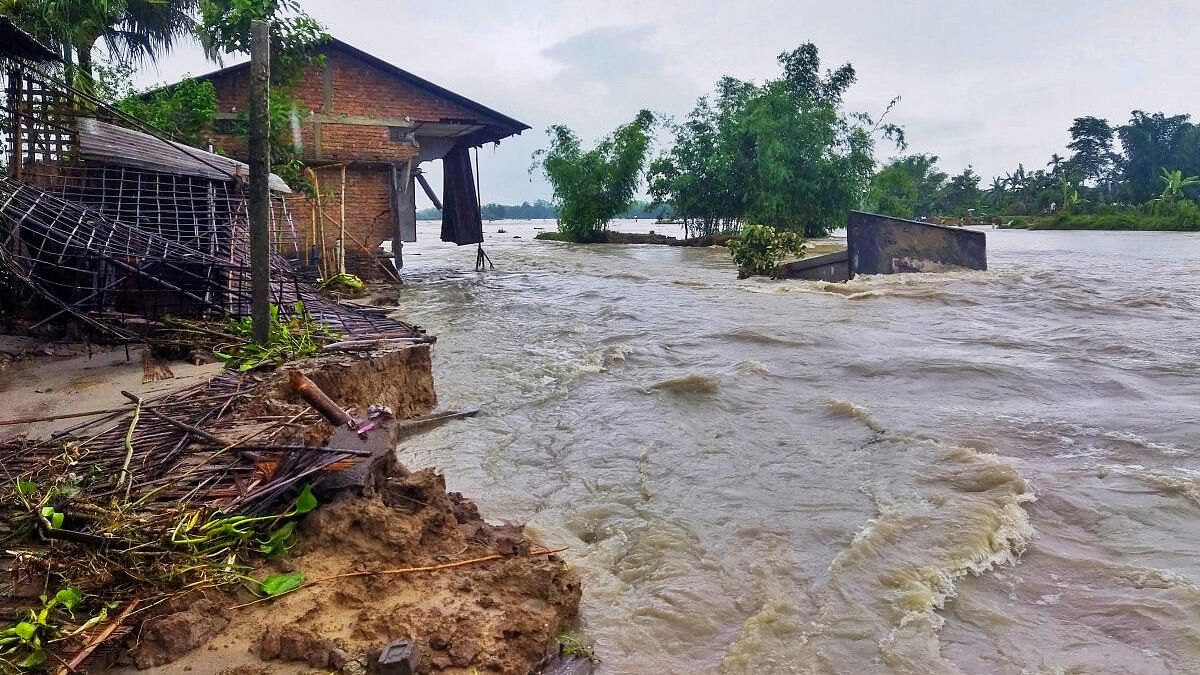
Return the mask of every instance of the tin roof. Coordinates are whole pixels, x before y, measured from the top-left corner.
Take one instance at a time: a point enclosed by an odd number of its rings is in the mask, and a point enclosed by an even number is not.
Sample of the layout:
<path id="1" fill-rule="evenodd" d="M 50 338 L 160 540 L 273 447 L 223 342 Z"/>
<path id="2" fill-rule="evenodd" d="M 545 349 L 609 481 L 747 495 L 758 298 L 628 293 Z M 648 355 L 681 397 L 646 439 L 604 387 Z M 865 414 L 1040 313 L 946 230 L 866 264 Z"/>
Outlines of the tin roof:
<path id="1" fill-rule="evenodd" d="M 82 158 L 110 164 L 123 165 L 167 173 L 197 176 L 225 181 L 233 180 L 238 177 L 248 179 L 250 167 L 245 163 L 226 157 L 91 118 L 78 118 L 79 153 Z M 271 174 L 269 182 L 271 191 L 287 193 L 292 191 L 278 175 Z"/>

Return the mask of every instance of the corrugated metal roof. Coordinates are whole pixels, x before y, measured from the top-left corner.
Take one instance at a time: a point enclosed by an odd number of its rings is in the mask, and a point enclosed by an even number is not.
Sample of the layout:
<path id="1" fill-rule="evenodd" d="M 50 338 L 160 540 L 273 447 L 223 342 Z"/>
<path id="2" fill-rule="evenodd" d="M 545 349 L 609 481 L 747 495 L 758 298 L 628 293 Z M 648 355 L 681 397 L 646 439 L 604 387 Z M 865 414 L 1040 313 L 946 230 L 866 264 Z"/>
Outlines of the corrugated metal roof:
<path id="1" fill-rule="evenodd" d="M 42 44 L 19 27 L 7 16 L 0 15 L 0 57 L 19 58 L 39 62 L 59 61 L 61 59 L 57 53 Z"/>
<path id="2" fill-rule="evenodd" d="M 238 177 L 248 180 L 249 168 L 246 163 L 140 132 L 90 118 L 78 118 L 79 152 L 82 158 L 101 162 L 175 174 L 197 176 L 230 182 Z M 271 173 L 269 182 L 271 191 L 291 193 L 289 186 L 277 175 Z"/>

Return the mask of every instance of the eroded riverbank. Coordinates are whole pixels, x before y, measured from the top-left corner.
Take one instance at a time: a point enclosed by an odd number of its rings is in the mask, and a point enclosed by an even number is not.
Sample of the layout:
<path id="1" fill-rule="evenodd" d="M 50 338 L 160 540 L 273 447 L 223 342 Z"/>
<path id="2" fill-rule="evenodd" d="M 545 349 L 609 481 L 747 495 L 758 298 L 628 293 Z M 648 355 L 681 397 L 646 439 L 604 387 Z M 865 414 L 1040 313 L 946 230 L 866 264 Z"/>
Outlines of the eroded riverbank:
<path id="1" fill-rule="evenodd" d="M 987 232 L 992 271 L 860 279 L 847 283 L 737 281 L 726 250 L 644 246 L 578 246 L 528 241 L 540 223 L 504 223 L 507 235 L 490 235 L 488 249 L 498 271 L 484 276 L 451 272 L 469 266 L 474 252 L 422 243 L 421 256 L 407 255 L 413 280 L 401 295 L 401 312 L 443 336 L 434 354 L 441 395 L 448 406 L 486 405 L 480 418 L 437 431 L 403 452 L 410 464 L 445 467 L 453 488 L 482 496 L 485 511 L 529 523 L 547 539 L 573 545 L 568 557 L 584 575 L 584 630 L 596 639 L 607 672 L 1106 672 L 1189 672 L 1200 667 L 1200 643 L 1191 628 L 1200 618 L 1200 538 L 1193 372 L 1200 361 L 1193 318 L 1199 306 L 1187 286 L 1200 264 L 1196 236 L 1179 234 Z"/>

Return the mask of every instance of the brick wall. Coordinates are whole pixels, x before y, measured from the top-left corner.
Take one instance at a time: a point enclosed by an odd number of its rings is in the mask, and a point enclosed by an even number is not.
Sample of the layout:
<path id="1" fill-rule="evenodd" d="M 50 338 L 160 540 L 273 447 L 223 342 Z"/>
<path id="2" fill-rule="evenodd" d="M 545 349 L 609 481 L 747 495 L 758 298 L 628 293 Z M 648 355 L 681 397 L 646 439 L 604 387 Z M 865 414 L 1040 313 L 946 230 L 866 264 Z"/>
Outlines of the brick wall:
<path id="1" fill-rule="evenodd" d="M 395 219 L 390 200 L 391 168 L 385 164 L 415 157 L 420 150 L 408 141 L 392 139 L 386 121 L 404 120 L 435 122 L 445 119 L 469 119 L 477 116 L 474 112 L 412 85 L 375 66 L 335 47 L 326 51 L 325 64 L 310 66 L 292 92 L 299 105 L 304 161 L 315 167 L 328 162 L 362 162 L 347 167 L 345 197 L 347 266 L 362 269 L 365 254 L 355 239 L 373 254 L 384 240 L 392 239 Z M 316 168 L 320 191 L 325 259 L 334 263 L 342 209 L 341 167 Z M 217 93 L 219 113 L 244 114 L 249 92 L 248 70 L 243 68 L 211 78 Z M 314 225 L 314 201 L 303 195 L 291 195 L 287 202 L 304 249 L 321 240 Z M 245 159 L 245 138 L 215 133 L 214 144 L 233 157 Z M 363 124 L 378 119 L 381 124 Z"/>
<path id="2" fill-rule="evenodd" d="M 458 104 L 418 88 L 348 53 L 332 47 L 325 55 L 325 64 L 308 66 L 303 78 L 291 91 L 298 104 L 305 161 L 341 161 L 350 159 L 370 161 L 402 160 L 416 155 L 416 150 L 407 141 L 390 139 L 386 122 L 410 119 L 414 122 L 436 122 L 443 119 L 472 119 L 478 115 Z M 217 92 L 219 113 L 244 114 L 248 94 L 248 69 L 237 69 L 211 79 Z M 217 144 L 235 157 L 244 154 L 244 143 L 227 136 L 218 136 Z M 344 116 L 354 117 L 354 124 L 341 123 L 337 118 Z M 362 124 L 371 118 L 381 121 L 378 125 Z"/>
<path id="3" fill-rule="evenodd" d="M 393 238 L 394 224 L 389 194 L 391 176 L 389 168 L 377 166 L 347 166 L 346 171 L 345 212 L 347 237 L 346 242 L 347 258 L 360 257 L 364 253 L 355 239 L 373 254 L 382 242 Z M 330 167 L 316 170 L 320 199 L 320 209 L 325 216 L 321 222 L 325 246 L 325 259 L 333 263 L 339 234 L 342 209 L 341 167 Z M 319 241 L 318 232 L 312 227 L 316 201 L 298 193 L 288 197 L 288 207 L 292 214 L 298 235 L 307 247 Z"/>

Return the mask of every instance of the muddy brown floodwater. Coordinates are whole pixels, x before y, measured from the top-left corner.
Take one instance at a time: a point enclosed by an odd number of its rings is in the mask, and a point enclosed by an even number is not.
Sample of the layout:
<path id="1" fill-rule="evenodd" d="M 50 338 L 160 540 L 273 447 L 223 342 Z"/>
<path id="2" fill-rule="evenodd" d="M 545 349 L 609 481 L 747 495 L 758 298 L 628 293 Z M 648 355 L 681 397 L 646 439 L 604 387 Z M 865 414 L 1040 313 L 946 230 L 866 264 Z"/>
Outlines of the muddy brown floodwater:
<path id="1" fill-rule="evenodd" d="M 991 271 L 865 278 L 844 285 L 736 279 L 726 250 L 651 246 L 579 246 L 531 240 L 545 222 L 487 224 L 494 273 L 454 273 L 473 266 L 475 250 L 435 244 L 437 224 L 421 223 L 421 245 L 409 248 L 400 311 L 439 336 L 433 363 L 441 401 L 449 407 L 483 404 L 486 413 L 423 436 L 402 452 L 409 465 L 444 468 L 451 488 L 474 496 L 486 515 L 528 522 L 547 544 L 572 546 L 566 556 L 584 575 L 583 633 L 595 641 L 606 673 L 1200 673 L 1200 361 L 1199 236 L 1187 234 L 987 231 Z"/>

